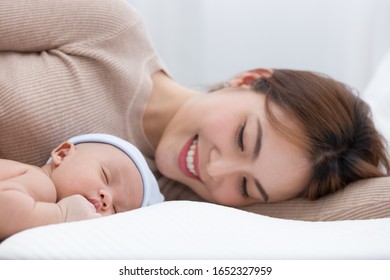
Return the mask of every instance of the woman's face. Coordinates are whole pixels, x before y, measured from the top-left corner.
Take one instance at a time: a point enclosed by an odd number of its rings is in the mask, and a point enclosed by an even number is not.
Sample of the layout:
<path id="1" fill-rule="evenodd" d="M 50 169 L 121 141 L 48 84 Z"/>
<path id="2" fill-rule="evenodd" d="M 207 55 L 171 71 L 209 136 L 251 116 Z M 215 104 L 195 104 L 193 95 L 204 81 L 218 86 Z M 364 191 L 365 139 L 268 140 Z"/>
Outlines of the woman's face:
<path id="1" fill-rule="evenodd" d="M 97 212 L 103 215 L 109 215 L 134 209 L 141 206 L 143 195 L 143 184 L 141 175 L 133 161 L 127 155 L 117 148 L 109 144 L 91 143 L 75 145 L 73 150 L 64 151 L 66 154 L 58 165 L 51 174 L 51 179 L 56 186 L 57 194 L 57 200 L 76 194 L 82 195 L 95 206 Z"/>
<path id="2" fill-rule="evenodd" d="M 308 180 L 310 173 L 310 164 L 303 151 L 283 137 L 276 129 L 272 127 L 265 114 L 265 96 L 244 88 L 222 89 L 209 94 L 201 94 L 187 102 L 175 115 L 164 132 L 156 152 L 156 161 L 158 169 L 166 176 L 188 186 L 199 195 L 208 201 L 231 206 L 240 206 L 252 204 L 258 202 L 274 202 L 289 199 L 298 195 L 303 189 Z M 273 105 L 270 110 L 286 125 L 299 132 L 299 128 L 277 107 Z"/>

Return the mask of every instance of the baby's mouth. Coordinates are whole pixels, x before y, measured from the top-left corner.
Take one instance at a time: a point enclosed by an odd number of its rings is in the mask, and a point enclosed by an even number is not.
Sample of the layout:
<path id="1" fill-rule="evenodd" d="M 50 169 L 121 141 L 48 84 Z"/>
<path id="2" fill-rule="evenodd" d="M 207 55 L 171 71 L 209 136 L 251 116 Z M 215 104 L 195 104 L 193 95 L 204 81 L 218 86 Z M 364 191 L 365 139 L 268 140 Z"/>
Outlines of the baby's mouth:
<path id="1" fill-rule="evenodd" d="M 100 201 L 99 201 L 95 199 L 87 198 L 87 199 L 95 208 L 97 213 L 100 209 L 101 207 L 101 205 Z"/>

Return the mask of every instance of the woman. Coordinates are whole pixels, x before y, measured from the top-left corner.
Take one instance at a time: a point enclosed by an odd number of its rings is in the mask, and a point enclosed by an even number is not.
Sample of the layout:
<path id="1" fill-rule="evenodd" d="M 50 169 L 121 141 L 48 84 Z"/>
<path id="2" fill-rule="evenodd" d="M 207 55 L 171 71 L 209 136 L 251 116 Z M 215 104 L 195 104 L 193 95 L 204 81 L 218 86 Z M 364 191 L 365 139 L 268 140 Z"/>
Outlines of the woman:
<path id="1" fill-rule="evenodd" d="M 79 134 L 95 132 L 112 134 L 134 143 L 165 177 L 160 179 L 160 186 L 166 183 L 168 178 L 185 185 L 207 201 L 234 206 L 248 205 L 258 202 L 275 202 L 302 195 L 314 199 L 339 189 L 355 179 L 388 175 L 389 165 L 382 140 L 372 124 L 367 106 L 345 86 L 329 78 L 305 72 L 260 69 L 243 73 L 230 81 L 225 87 L 210 94 L 204 94 L 182 87 L 167 75 L 149 40 L 141 18 L 125 1 L 70 0 L 54 1 L 21 1 L 7 0 L 0 3 L 0 60 L 2 67 L 0 71 L 1 122 L 0 157 L 32 164 L 43 164 L 46 155 L 60 140 Z"/>

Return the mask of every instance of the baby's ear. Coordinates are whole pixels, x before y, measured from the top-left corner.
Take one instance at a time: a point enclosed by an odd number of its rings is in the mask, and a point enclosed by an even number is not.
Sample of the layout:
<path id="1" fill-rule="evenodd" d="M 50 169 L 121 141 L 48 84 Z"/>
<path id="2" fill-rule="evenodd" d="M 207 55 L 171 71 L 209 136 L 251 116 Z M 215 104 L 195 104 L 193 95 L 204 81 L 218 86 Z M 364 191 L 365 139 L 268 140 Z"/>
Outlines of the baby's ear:
<path id="1" fill-rule="evenodd" d="M 63 142 L 58 146 L 51 152 L 51 156 L 53 164 L 56 166 L 60 165 L 64 158 L 70 155 L 75 152 L 75 147 L 73 143 L 67 142 Z"/>

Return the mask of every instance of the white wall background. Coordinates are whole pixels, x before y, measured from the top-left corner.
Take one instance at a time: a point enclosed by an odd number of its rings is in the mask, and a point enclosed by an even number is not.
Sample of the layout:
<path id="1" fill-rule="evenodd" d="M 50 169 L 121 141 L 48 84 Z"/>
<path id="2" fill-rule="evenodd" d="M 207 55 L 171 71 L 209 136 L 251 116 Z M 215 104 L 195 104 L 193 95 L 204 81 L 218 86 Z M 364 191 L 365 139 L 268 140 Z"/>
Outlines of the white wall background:
<path id="1" fill-rule="evenodd" d="M 326 73 L 359 89 L 364 89 L 382 57 L 390 48 L 390 0 L 178 0 L 127 0 L 143 14 L 151 36 L 158 51 L 176 80 L 190 87 L 208 86 L 225 80 L 239 72 L 260 67 L 305 69 Z"/>

